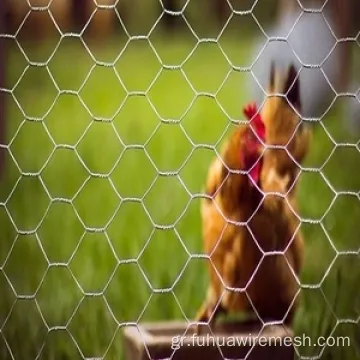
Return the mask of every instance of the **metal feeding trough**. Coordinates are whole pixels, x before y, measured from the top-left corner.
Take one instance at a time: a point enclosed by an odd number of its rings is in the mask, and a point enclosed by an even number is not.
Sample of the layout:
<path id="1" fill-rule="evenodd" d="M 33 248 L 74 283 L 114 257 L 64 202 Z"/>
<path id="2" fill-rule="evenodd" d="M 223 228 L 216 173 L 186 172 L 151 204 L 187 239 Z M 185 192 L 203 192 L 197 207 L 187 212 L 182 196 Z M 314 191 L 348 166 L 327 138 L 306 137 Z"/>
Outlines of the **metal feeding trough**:
<path id="1" fill-rule="evenodd" d="M 201 359 L 214 360 L 246 358 L 250 360 L 279 359 L 289 360 L 294 358 L 294 348 L 292 344 L 293 331 L 285 326 L 275 325 L 263 326 L 257 322 L 222 324 L 218 324 L 212 332 L 207 326 L 202 326 L 198 335 L 193 327 L 188 328 L 187 322 L 170 322 L 144 323 L 137 326 L 125 327 L 124 334 L 125 355 L 127 360 L 171 359 L 182 360 Z"/>

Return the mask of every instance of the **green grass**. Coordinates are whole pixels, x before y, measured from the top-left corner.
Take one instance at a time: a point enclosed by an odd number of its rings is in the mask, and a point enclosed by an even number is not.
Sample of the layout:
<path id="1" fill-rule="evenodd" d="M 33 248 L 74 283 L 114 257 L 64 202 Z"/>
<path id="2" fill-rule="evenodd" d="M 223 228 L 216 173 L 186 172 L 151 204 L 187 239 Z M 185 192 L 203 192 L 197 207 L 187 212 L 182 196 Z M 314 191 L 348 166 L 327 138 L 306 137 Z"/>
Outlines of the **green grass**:
<path id="1" fill-rule="evenodd" d="M 201 192 L 213 151 L 195 147 L 190 143 L 216 145 L 223 134 L 232 127 L 214 99 L 200 96 L 188 112 L 194 93 L 179 70 L 163 72 L 146 96 L 126 96 L 126 91 L 116 79 L 119 74 L 127 91 L 146 91 L 162 66 L 146 42 L 138 41 L 132 43 L 114 69 L 97 66 L 88 79 L 86 75 L 94 63 L 80 43 L 73 39 L 62 43 L 48 67 L 60 89 L 79 90 L 81 98 L 70 94 L 59 95 L 44 68 L 31 67 L 25 74 L 13 93 L 25 114 L 36 120 L 27 122 L 12 96 L 7 95 L 8 116 L 7 137 L 12 156 L 6 151 L 6 167 L 0 188 L 0 202 L 7 205 L 0 207 L 1 240 L 0 245 L 0 330 L 0 358 L 11 358 L 3 341 L 5 337 L 16 359 L 35 358 L 42 347 L 41 359 L 73 359 L 82 357 L 66 330 L 47 330 L 38 309 L 49 327 L 66 325 L 85 356 L 92 357 L 107 355 L 106 359 L 120 358 L 122 351 L 121 331 L 116 331 L 118 323 L 193 317 L 204 296 L 208 281 L 206 263 L 201 260 L 189 260 L 189 254 L 202 253 L 199 201 L 189 196 Z M 360 278 L 359 255 L 339 255 L 333 264 L 336 253 L 328 238 L 339 251 L 359 251 L 359 198 L 340 194 L 332 204 L 334 195 L 320 174 L 304 172 L 301 179 L 300 206 L 302 218 L 317 219 L 327 213 L 322 224 L 303 223 L 302 228 L 306 241 L 306 264 L 302 277 L 303 284 L 322 284 L 321 289 L 304 289 L 302 307 L 297 318 L 295 331 L 313 336 L 328 334 L 339 319 L 358 319 L 360 308 L 358 285 Z M 219 87 L 230 68 L 214 44 L 204 44 L 182 68 L 197 91 L 213 92 Z M 360 191 L 360 152 L 354 148 L 337 148 L 322 171 L 336 191 Z M 232 119 L 240 119 L 242 105 L 250 100 L 246 87 L 247 74 L 232 71 L 217 99 Z M 191 40 L 159 38 L 155 43 L 162 61 L 167 64 L 180 64 L 194 47 Z M 325 348 L 325 359 L 353 359 L 359 356 L 359 325 L 348 323 L 336 326 L 335 334 L 349 334 L 352 338 L 352 348 Z M 313 146 L 306 165 L 314 167 L 322 166 L 332 151 L 331 141 L 320 125 L 315 125 Z M 336 140 L 354 142 L 356 137 L 346 131 L 339 110 L 335 108 L 323 121 Z M 13 87 L 25 69 L 26 63 L 14 46 L 11 51 L 8 86 Z M 238 65 L 248 64 L 248 46 L 228 37 L 224 44 Z M 121 46 L 114 41 L 103 47 L 92 45 L 103 61 L 112 61 Z M 39 61 L 51 52 L 45 47 L 32 48 Z M 320 348 L 298 348 L 302 356 L 317 354 Z M 171 288 L 175 282 L 174 292 L 153 293 L 152 289 Z M 31 296 L 17 301 L 5 274 L 19 297 Z M 170 121 L 159 122 L 159 117 L 165 120 L 182 119 L 181 125 Z M 138 258 L 139 266 L 129 260 Z M 172 175 L 159 177 L 158 172 Z"/>

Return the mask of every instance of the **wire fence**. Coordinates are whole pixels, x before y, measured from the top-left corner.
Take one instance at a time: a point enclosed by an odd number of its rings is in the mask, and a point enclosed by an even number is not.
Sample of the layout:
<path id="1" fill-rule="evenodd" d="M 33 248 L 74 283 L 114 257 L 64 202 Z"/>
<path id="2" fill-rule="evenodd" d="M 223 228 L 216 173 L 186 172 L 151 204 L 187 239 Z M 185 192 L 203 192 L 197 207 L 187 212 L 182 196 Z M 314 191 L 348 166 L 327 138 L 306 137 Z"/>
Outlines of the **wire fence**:
<path id="1" fill-rule="evenodd" d="M 180 316 L 191 323 L 193 312 L 205 295 L 192 295 L 195 281 L 203 291 L 207 285 L 207 269 L 197 280 L 197 274 L 187 274 L 193 261 L 211 260 L 201 251 L 200 220 L 185 220 L 200 211 L 196 202 L 205 196 L 198 183 L 205 183 L 205 176 L 194 183 L 188 178 L 196 178 L 198 169 L 209 165 L 208 158 L 193 161 L 201 150 L 219 156 L 219 146 L 239 120 L 222 101 L 223 92 L 236 73 L 248 76 L 245 83 L 236 83 L 229 93 L 246 87 L 260 104 L 264 101 L 271 56 L 276 57 L 280 63 L 294 61 L 298 66 L 306 112 L 303 118 L 314 126 L 317 153 L 301 169 L 301 175 L 305 178 L 300 202 L 303 213 L 296 214 L 303 227 L 309 264 L 301 283 L 302 292 L 309 292 L 301 312 L 303 318 L 297 321 L 297 330 L 319 335 L 350 334 L 354 342 L 350 349 L 339 349 L 349 356 L 360 356 L 359 345 L 355 340 L 359 332 L 360 299 L 355 289 L 360 277 L 359 266 L 358 219 L 360 204 L 359 177 L 349 172 L 355 164 L 359 164 L 360 144 L 358 133 L 338 129 L 349 124 L 343 112 L 338 112 L 341 122 L 332 115 L 333 109 L 344 100 L 354 119 L 360 112 L 360 84 L 341 86 L 343 68 L 339 73 L 338 66 L 344 65 L 350 69 L 350 62 L 343 62 L 342 44 L 351 44 L 353 53 L 360 50 L 359 28 L 353 35 L 340 37 L 326 13 L 328 0 L 315 9 L 298 2 L 288 24 L 273 36 L 262 26 L 254 11 L 261 1 L 255 0 L 249 8 L 239 10 L 230 0 L 225 2 L 229 15 L 218 34 L 208 38 L 199 36 L 185 14 L 192 1 L 188 0 L 178 10 L 168 11 L 160 0 L 162 11 L 146 34 L 134 36 L 129 32 L 116 3 L 97 3 L 81 33 L 63 32 L 51 10 L 52 2 L 38 6 L 28 1 L 29 9 L 13 35 L 0 28 L 0 43 L 10 42 L 24 63 L 11 87 L 3 82 L 0 74 L 1 112 L 9 105 L 6 115 L 1 115 L 0 147 L 6 161 L 2 171 L 5 178 L 0 200 L 0 218 L 4 223 L 4 245 L 0 249 L 0 285 L 7 297 L 0 311 L 0 353 L 6 358 L 17 359 L 26 353 L 36 359 L 64 350 L 69 357 L 75 354 L 82 358 L 117 356 L 120 329 L 127 326 L 137 326 L 157 296 L 169 296 L 161 309 L 154 310 L 151 316 L 158 319 L 162 311 L 167 311 L 165 317 Z M 111 61 L 100 60 L 83 34 L 100 11 L 109 11 L 121 26 L 125 39 L 121 47 L 114 41 L 115 55 Z M 235 60 L 221 40 L 234 20 L 243 17 L 249 18 L 263 38 L 257 52 L 245 67 Z M 18 38 L 29 18 L 36 12 L 45 13 L 56 30 L 58 39 L 44 60 L 36 61 L 27 53 L 34 50 Z M 158 46 L 152 38 L 166 14 L 180 18 L 193 40 L 180 62 L 164 61 L 165 45 Z M 70 39 L 81 45 L 82 53 L 78 60 L 88 59 L 86 73 L 74 89 L 61 86 L 63 73 L 54 74 L 52 65 L 65 42 Z M 129 85 L 126 72 L 117 67 L 130 48 L 144 43 L 158 65 L 148 76 L 147 86 Z M 201 67 L 215 53 L 225 61 L 227 70 L 221 73 L 209 73 L 196 82 L 186 67 L 202 50 L 204 44 L 216 48 L 195 62 L 195 67 Z M 219 114 L 215 120 L 206 119 L 206 127 L 190 128 L 188 119 L 197 120 L 198 99 L 208 99 Z M 308 352 L 295 348 L 298 358 L 325 356 L 334 349 L 325 346 Z M 126 62 L 146 68 L 151 62 L 140 49 Z M 214 121 L 226 117 L 220 130 L 212 133 L 213 142 L 201 141 Z M 93 156 L 101 157 L 102 147 L 112 155 L 109 166 L 97 166 Z M 298 38 L 306 29 L 314 44 L 322 41 L 318 49 L 308 48 Z M 105 272 L 101 266 L 107 266 L 106 273 L 96 289 L 87 273 Z M 76 59 L 62 57 L 58 68 L 76 68 Z M 222 77 L 215 89 L 199 83 L 213 76 Z M 75 98 L 73 121 L 64 119 L 72 113 L 71 103 L 60 103 L 66 95 Z M 109 108 L 101 104 L 113 91 L 120 95 Z M 143 119 L 138 123 L 133 118 L 140 115 L 137 103 L 129 109 L 128 103 L 140 98 Z M 160 105 L 171 92 L 176 93 L 165 111 Z M 136 124 L 124 133 L 117 119 Z M 97 329 L 81 336 L 82 322 Z M 231 46 L 236 49 L 242 46 L 242 37 L 237 34 Z M 99 317 L 87 322 L 87 314 L 100 308 Z M 20 338 L 27 332 L 33 332 L 23 349 Z M 13 65 L 0 58 L 0 73 Z M 78 126 L 77 117 L 82 111 L 89 120 Z M 153 124 L 142 127 L 150 113 L 156 118 Z M 131 238 L 140 234 L 139 228 L 147 228 L 142 241 Z M 136 275 L 121 271 L 124 266 L 134 266 Z M 59 103 L 70 108 L 65 115 L 58 111 Z M 62 150 L 70 153 L 69 157 L 60 157 L 62 166 L 56 158 Z M 112 88 L 103 96 L 96 90 L 107 86 Z M 53 333 L 61 333 L 64 340 L 52 340 Z M 86 247 L 93 240 L 97 245 L 89 252 Z M 66 140 L 71 132 L 77 133 L 72 142 Z M 66 313 L 57 317 L 57 304 Z M 97 132 L 97 124 L 104 124 L 108 127 Z M 110 75 L 102 75 L 98 68 L 108 70 Z M 5 141 L 3 127 L 5 116 L 7 125 Z M 62 275 L 52 275 L 54 270 L 64 271 Z M 230 109 L 242 108 L 242 104 L 236 103 Z M 14 114 L 21 120 L 16 123 L 11 120 Z M 167 124 L 177 129 L 167 133 Z M 176 290 L 185 277 L 187 283 Z M 57 211 L 57 206 L 65 206 L 66 210 Z M 41 111 L 35 107 L 45 101 Z M 158 201 L 163 192 L 168 198 Z M 90 240 L 99 233 L 102 239 Z M 139 135 L 144 141 L 132 141 Z M 126 213 L 127 206 L 137 208 Z M 51 172 L 51 181 L 47 180 L 47 172 Z M 82 146 L 91 139 L 85 151 Z M 28 310 L 30 323 L 25 322 Z M 70 221 L 63 224 L 62 216 Z M 43 73 L 40 82 L 38 69 Z M 353 326 L 351 331 L 342 327 Z"/>

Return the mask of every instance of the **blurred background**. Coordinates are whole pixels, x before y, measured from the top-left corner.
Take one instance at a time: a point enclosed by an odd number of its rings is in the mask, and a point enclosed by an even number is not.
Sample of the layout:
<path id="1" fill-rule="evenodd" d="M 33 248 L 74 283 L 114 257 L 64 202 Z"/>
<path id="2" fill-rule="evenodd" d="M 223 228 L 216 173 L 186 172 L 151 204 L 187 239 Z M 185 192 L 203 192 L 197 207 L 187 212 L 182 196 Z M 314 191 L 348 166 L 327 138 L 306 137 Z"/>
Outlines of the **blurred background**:
<path id="1" fill-rule="evenodd" d="M 297 1 L 259 0 L 214 0 L 208 1 L 158 0 L 52 0 L 1 0 L 0 5 L 0 302 L 0 359 L 74 359 L 86 357 L 123 358 L 121 327 L 139 322 L 193 318 L 204 297 L 208 282 L 206 261 L 192 257 L 203 252 L 200 225 L 199 198 L 210 161 L 228 133 L 242 117 L 242 108 L 260 88 L 250 68 L 267 39 L 264 33 L 277 27 L 285 13 L 302 14 L 302 9 Z M 316 338 L 320 336 L 350 336 L 351 347 L 303 347 L 296 349 L 299 356 L 321 355 L 323 359 L 360 358 L 360 297 L 358 287 L 360 280 L 360 199 L 360 157 L 359 132 L 351 125 L 346 111 L 348 98 L 337 94 L 351 91 L 350 101 L 359 106 L 359 54 L 358 1 L 344 1 L 339 9 L 336 0 L 325 2 L 323 15 L 337 13 L 342 21 L 332 21 L 336 37 L 348 39 L 336 62 L 336 78 L 343 87 L 335 90 L 327 83 L 328 99 L 324 100 L 314 81 L 306 84 L 306 91 L 318 98 L 325 109 L 312 124 L 314 132 L 313 146 L 302 173 L 299 198 L 303 232 L 306 240 L 306 262 L 302 277 L 302 306 L 296 319 L 295 332 Z M 311 6 L 319 11 L 325 1 L 312 2 Z"/>

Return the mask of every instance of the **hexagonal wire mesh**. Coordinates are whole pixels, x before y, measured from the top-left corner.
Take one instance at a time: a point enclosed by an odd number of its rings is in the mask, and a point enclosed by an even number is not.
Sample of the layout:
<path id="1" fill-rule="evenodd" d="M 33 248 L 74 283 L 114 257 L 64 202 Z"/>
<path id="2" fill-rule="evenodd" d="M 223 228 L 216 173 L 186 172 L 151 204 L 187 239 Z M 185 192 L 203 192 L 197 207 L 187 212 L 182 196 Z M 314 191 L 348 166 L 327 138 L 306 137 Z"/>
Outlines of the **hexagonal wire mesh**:
<path id="1" fill-rule="evenodd" d="M 356 175 L 348 181 L 360 151 L 359 140 L 342 132 L 328 120 L 334 104 L 345 97 L 360 101 L 359 89 L 341 93 L 331 81 L 331 56 L 343 42 L 351 42 L 359 49 L 359 35 L 343 39 L 338 38 L 323 11 L 328 1 L 316 10 L 307 8 L 298 0 L 298 14 L 289 21 L 285 36 L 269 35 L 256 16 L 257 0 L 248 8 L 239 10 L 230 0 L 223 1 L 229 13 L 216 37 L 202 37 L 187 12 L 193 1 L 188 0 L 176 11 L 167 11 L 161 1 L 162 13 L 155 18 L 145 35 L 132 35 L 115 2 L 106 5 L 94 1 L 94 7 L 81 33 L 65 32 L 57 22 L 53 0 L 39 6 L 28 0 L 28 8 L 13 34 L 1 34 L 2 39 L 11 41 L 24 66 L 14 71 L 16 80 L 0 90 L 7 95 L 11 117 L 22 119 L 8 127 L 8 140 L 1 146 L 7 158 L 4 190 L 0 192 L 0 211 L 6 240 L 0 249 L 0 280 L 6 298 L 0 312 L 1 355 L 14 359 L 26 354 L 38 359 L 60 349 L 70 356 L 110 358 L 119 352 L 119 330 L 143 320 L 177 316 L 191 320 L 204 294 L 192 295 L 194 281 L 204 290 L 207 281 L 202 262 L 210 257 L 202 254 L 198 204 L 210 158 L 218 152 L 218 146 L 237 122 L 238 86 L 251 86 L 241 78 L 245 73 L 264 97 L 272 42 L 276 40 L 289 46 L 282 56 L 301 65 L 302 70 L 315 69 L 319 78 L 311 84 L 320 92 L 323 81 L 331 95 L 323 110 L 313 118 L 307 114 L 303 118 L 314 122 L 318 144 L 309 162 L 301 168 L 304 179 L 300 220 L 307 242 L 310 265 L 302 281 L 304 292 L 309 291 L 297 329 L 310 332 L 317 328 L 313 335 L 335 334 L 342 327 L 359 324 L 358 294 L 350 295 L 360 275 L 355 265 L 359 255 L 357 216 L 359 212 L 359 180 Z M 320 60 L 299 54 L 297 41 L 289 41 L 296 28 L 309 13 L 317 16 L 329 32 L 322 40 L 324 54 Z M 122 39 L 111 45 L 115 54 L 105 55 L 85 39 L 85 33 L 100 12 L 112 11 L 122 31 Z M 27 43 L 20 40 L 29 18 L 38 13 L 46 13 L 57 35 L 56 45 L 46 49 L 45 61 Z M 246 63 L 244 54 L 238 52 L 242 39 L 238 37 L 235 42 L 223 40 L 225 32 L 245 16 L 259 30 L 264 39 L 256 56 Z M 191 41 L 179 42 L 169 52 L 170 41 L 153 37 L 167 13 L 181 20 Z M 334 288 L 333 275 L 340 276 L 340 270 L 346 273 L 347 281 L 342 277 L 343 292 Z M 83 66 L 78 68 L 75 59 L 65 59 L 73 50 L 71 41 L 77 42 L 76 53 Z M 308 103 L 312 93 L 304 86 L 301 93 Z M 213 56 L 220 70 L 207 67 Z M 138 67 L 142 75 L 137 79 L 130 67 Z M 322 262 L 310 252 L 321 252 Z M 106 161 L 96 161 L 103 151 Z M 33 84 L 29 92 L 22 84 Z M 336 169 L 343 165 L 345 176 Z M 310 355 L 297 349 L 298 356 Z M 28 329 L 32 335 L 24 334 L 21 329 Z M 62 72 L 73 67 L 73 73 Z M 30 340 L 19 340 L 23 335 Z M 199 67 L 205 68 L 199 76 Z"/>

